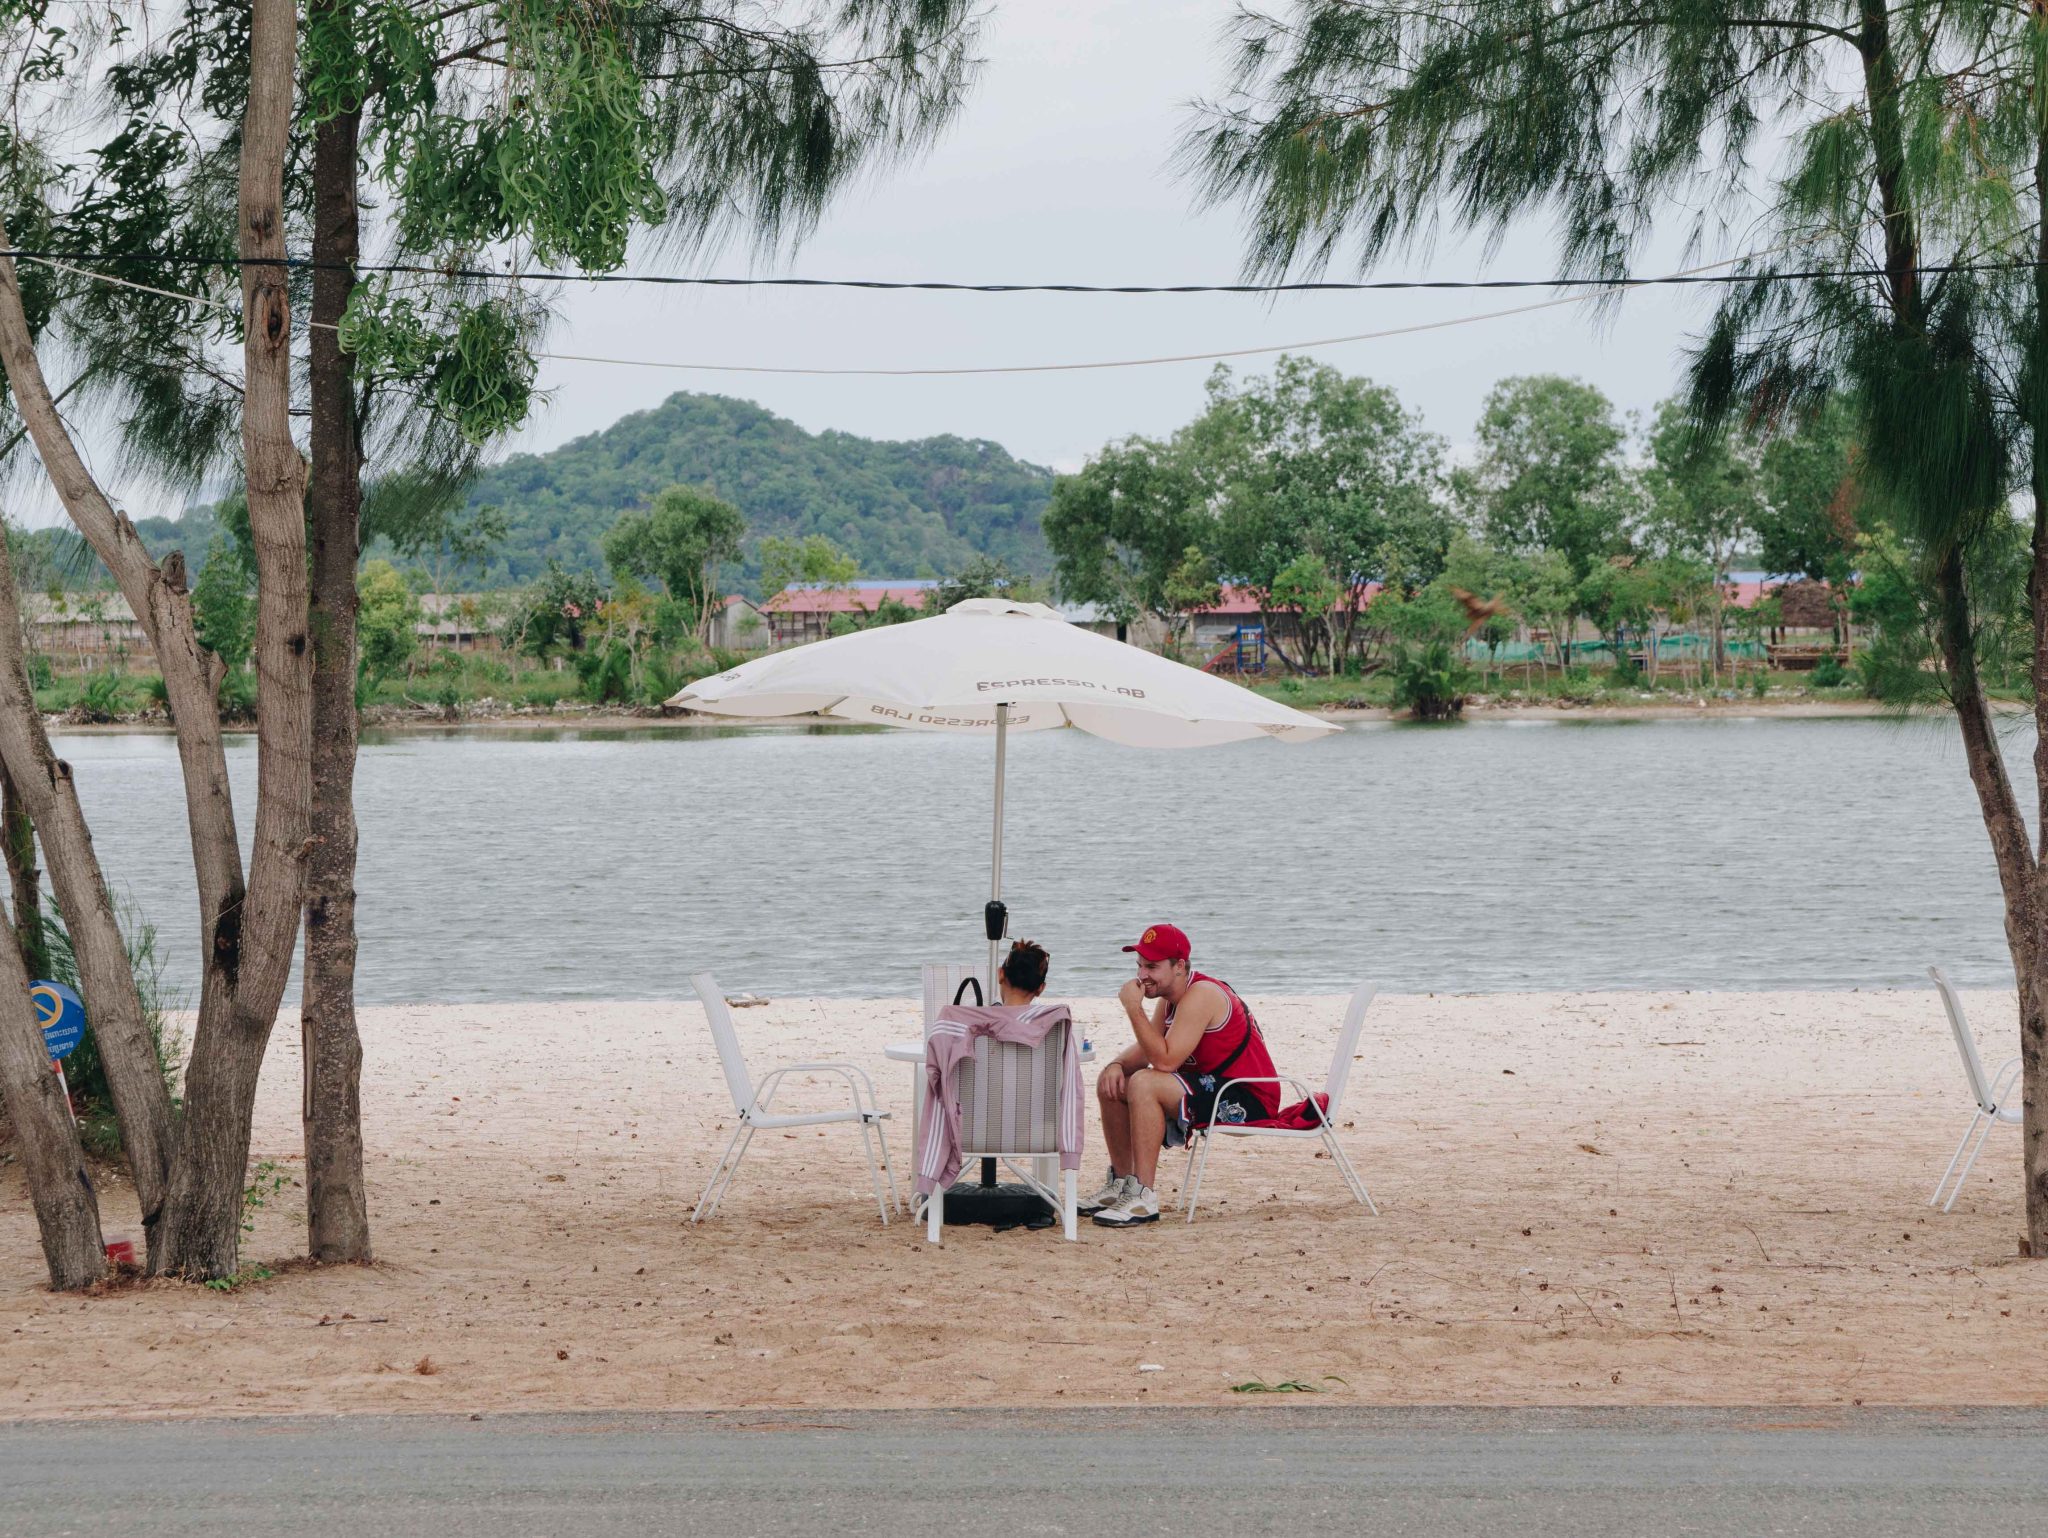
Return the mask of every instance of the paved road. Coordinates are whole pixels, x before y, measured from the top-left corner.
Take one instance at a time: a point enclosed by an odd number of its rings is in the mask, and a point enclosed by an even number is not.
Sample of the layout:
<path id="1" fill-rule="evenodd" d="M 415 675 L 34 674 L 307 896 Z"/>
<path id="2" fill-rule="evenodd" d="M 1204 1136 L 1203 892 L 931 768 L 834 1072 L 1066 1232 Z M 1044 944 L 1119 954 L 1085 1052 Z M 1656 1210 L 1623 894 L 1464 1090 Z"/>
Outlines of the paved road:
<path id="1" fill-rule="evenodd" d="M 617 1534 L 1027 1534 L 1354 1533 L 1656 1538 L 1660 1535 L 1880 1535 L 2029 1530 L 2048 1506 L 2048 1411 L 1351 1411 L 1293 1405 L 1198 1412 L 1152 1411 L 561 1415 L 0 1424 L 0 1534 L 289 1534 L 323 1538 L 607 1537 Z"/>

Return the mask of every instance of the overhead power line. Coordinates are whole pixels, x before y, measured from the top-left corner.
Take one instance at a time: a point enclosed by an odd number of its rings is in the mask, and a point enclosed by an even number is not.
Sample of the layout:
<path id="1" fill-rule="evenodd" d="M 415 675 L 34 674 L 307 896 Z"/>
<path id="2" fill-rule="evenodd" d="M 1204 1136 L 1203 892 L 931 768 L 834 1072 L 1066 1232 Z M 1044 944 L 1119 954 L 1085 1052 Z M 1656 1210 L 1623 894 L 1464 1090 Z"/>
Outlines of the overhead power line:
<path id="1" fill-rule="evenodd" d="M 1639 288 L 1693 282 L 1747 281 L 1755 276 L 1728 271 L 1811 243 L 1817 236 L 1808 234 L 1773 248 L 1725 258 L 1661 276 L 1615 280 L 1560 279 L 1417 282 L 1390 280 L 1384 286 L 1493 287 L 1574 287 L 1576 291 L 1522 305 L 1350 334 L 1252 346 L 1139 357 L 1051 363 L 921 367 L 828 367 L 624 358 L 559 352 L 534 352 L 540 360 L 687 372 L 789 376 L 893 378 L 987 376 L 1096 371 L 1227 360 L 1367 342 L 1454 328 L 1585 302 Z M 150 285 L 76 265 L 66 258 L 22 250 L 5 253 L 92 280 L 179 300 L 197 307 L 234 311 L 227 302 Z M 1926 274 L 2041 265 L 2030 260 L 1998 264 L 1953 264 L 1915 269 Z M 1807 277 L 1883 276 L 1882 269 L 1813 271 Z M 731 280 L 731 284 L 821 283 L 825 280 Z M 477 269 L 475 276 L 497 278 L 519 275 Z M 421 266 L 418 272 L 440 275 L 448 270 Z M 303 259 L 285 258 L 285 264 L 311 265 Z M 376 270 L 358 263 L 356 271 Z M 646 279 L 641 281 L 711 281 Z M 222 265 L 193 261 L 189 265 Z"/>
<path id="2" fill-rule="evenodd" d="M 1651 276 L 1446 279 L 1309 280 L 1262 283 L 1103 284 L 932 280 L 561 272 L 395 262 L 321 262 L 305 257 L 194 257 L 144 252 L 77 252 L 15 248 L 0 255 L 68 267 L 93 262 L 141 263 L 179 269 L 279 266 L 294 270 L 542 283 L 627 284 L 682 287 L 828 289 L 989 294 L 1156 295 L 1332 293 L 1543 289 L 1611 289 L 1635 287 L 1889 277 L 1884 267 L 1816 268 L 1744 274 L 1698 270 Z M 2015 258 L 2006 261 L 1920 265 L 1910 269 L 1920 275 L 2020 270 L 2044 265 L 2037 259 Z M 1741 257 L 1714 267 L 1733 266 Z"/>

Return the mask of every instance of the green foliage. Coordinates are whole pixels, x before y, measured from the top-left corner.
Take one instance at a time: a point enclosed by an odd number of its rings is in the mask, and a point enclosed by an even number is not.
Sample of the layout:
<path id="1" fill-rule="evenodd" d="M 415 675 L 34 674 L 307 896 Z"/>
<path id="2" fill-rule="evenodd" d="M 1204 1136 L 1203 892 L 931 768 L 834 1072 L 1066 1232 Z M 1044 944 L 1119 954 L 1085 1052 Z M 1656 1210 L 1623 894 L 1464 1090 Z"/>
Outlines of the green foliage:
<path id="1" fill-rule="evenodd" d="M 1107 446 L 1075 474 L 1058 478 L 1043 517 L 1044 536 L 1055 558 L 1059 591 L 1070 602 L 1096 604 L 1125 624 L 1144 611 L 1164 618 L 1174 612 L 1165 592 L 1169 576 L 1188 548 L 1208 536 L 1212 525 L 1200 434 L 1190 427 L 1166 443 L 1135 437 Z"/>
<path id="2" fill-rule="evenodd" d="M 889 443 L 832 431 L 815 435 L 746 401 L 678 393 L 660 405 L 543 455 L 515 455 L 476 478 L 469 503 L 502 508 L 507 532 L 501 549 L 482 575 L 489 586 L 531 582 L 554 560 L 569 569 L 598 570 L 603 565 L 600 540 L 622 510 L 646 506 L 665 486 L 701 485 L 741 509 L 751 536 L 801 540 L 817 534 L 851 558 L 860 571 L 909 578 L 957 570 L 976 554 L 992 555 L 1018 571 L 1043 575 L 1051 564 L 1039 525 L 1054 479 L 1051 471 L 1015 459 L 995 443 L 946 437 Z M 719 577 L 726 587 L 761 592 L 759 553 L 749 550 Z"/>
<path id="3" fill-rule="evenodd" d="M 616 577 L 661 581 L 669 598 L 686 606 L 700 631 L 706 628 L 718 596 L 717 570 L 737 555 L 747 528 L 744 517 L 735 506 L 698 487 L 675 485 L 658 492 L 649 511 L 623 513 L 603 538 L 602 546 L 607 563 Z"/>
<path id="4" fill-rule="evenodd" d="M 1669 595 L 1654 569 L 1624 559 L 1605 562 L 1594 567 L 1578 585 L 1578 608 L 1608 639 L 1617 663 L 1624 657 L 1624 635 L 1631 633 L 1640 636 L 1649 629 L 1656 609 L 1669 602 Z"/>
<path id="5" fill-rule="evenodd" d="M 297 119 L 286 163 L 285 205 L 294 230 L 310 223 L 314 128 L 347 116 L 358 120 L 364 255 L 399 259 L 413 270 L 357 286 L 343 328 L 370 484 L 397 473 L 460 483 L 476 469 L 482 445 L 522 423 L 530 410 L 546 297 L 472 273 L 509 251 L 530 265 L 616 269 L 637 232 L 652 256 L 704 249 L 736 235 L 765 249 L 795 244 L 841 188 L 927 146 L 964 100 L 980 13 L 968 0 L 835 0 L 830 5 L 762 6 L 755 0 L 495 0 L 421 7 L 395 0 L 356 0 L 304 7 Z M 238 345 L 235 166 L 248 67 L 247 0 L 175 0 L 143 30 L 113 14 L 87 46 L 39 48 L 32 32 L 10 49 L 12 82 L 47 100 L 13 103 L 0 142 L 10 231 L 34 244 L 105 253 L 117 276 L 195 294 L 205 303 L 24 268 L 23 285 L 35 329 L 53 328 L 83 353 L 89 389 L 135 462 L 168 483 L 195 486 L 232 470 L 239 447 L 241 390 L 218 360 Z M 473 506 L 506 506 L 516 554 L 482 573 L 499 584 L 536 579 L 551 559 L 596 570 L 598 533 L 664 483 L 704 479 L 704 468 L 677 466 L 632 494 L 606 497 L 573 520 L 485 495 Z M 985 445 L 935 453 L 932 479 L 964 467 Z M 795 496 L 786 506 L 838 533 L 832 510 Z M 63 135 L 80 112 L 96 125 L 84 151 Z M 40 155 L 31 136 L 46 125 L 66 155 Z M 305 316 L 308 279 L 294 273 L 294 317 Z M 412 524 L 414 548 L 447 548 Z M 384 533 L 366 505 L 365 536 Z M 779 532 L 780 508 L 756 521 Z M 427 504 L 454 518 L 461 502 Z"/>
<path id="6" fill-rule="evenodd" d="M 1559 552 L 1547 550 L 1513 558 L 1504 568 L 1517 610 L 1533 624 L 1548 631 L 1560 665 L 1569 665 L 1573 631 L 1579 615 L 1580 591 L 1569 561 Z"/>
<path id="7" fill-rule="evenodd" d="M 256 716 L 258 682 L 252 671 L 226 675 L 218 692 L 218 697 L 222 720 L 233 722 L 252 722 Z M 161 679 L 156 677 L 151 699 L 168 711 L 168 698 Z"/>
<path id="8" fill-rule="evenodd" d="M 907 605 L 896 604 L 908 612 L 919 614 L 941 614 L 957 603 L 976 598 L 1003 597 L 1025 602 L 1044 601 L 1047 596 L 1032 576 L 1015 572 L 999 558 L 984 555 L 972 558 L 950 576 L 941 580 L 926 593 L 920 610 L 910 612 Z M 875 614 L 880 622 L 880 604 Z M 896 602 L 885 597 L 883 604 Z"/>
<path id="9" fill-rule="evenodd" d="M 1564 556 L 1576 577 L 1583 580 L 1599 563 L 1627 548 L 1637 512 L 1635 489 L 1621 455 L 1625 436 L 1609 401 L 1597 388 L 1572 379 L 1546 375 L 1505 379 L 1488 394 L 1477 429 L 1478 463 L 1463 483 L 1490 541 L 1512 551 L 1552 550 Z"/>
<path id="10" fill-rule="evenodd" d="M 422 609 L 403 577 L 387 561 L 373 560 L 366 565 L 359 576 L 358 644 L 359 696 L 365 684 L 371 690 L 406 667 L 418 649 L 417 627 Z"/>
<path id="11" fill-rule="evenodd" d="M 1849 674 L 1835 654 L 1830 652 L 1822 656 L 1810 676 L 1810 684 L 1816 688 L 1829 689 L 1841 687 L 1849 680 Z"/>
<path id="12" fill-rule="evenodd" d="M 1196 434 L 1212 466 L 1211 479 L 1221 487 L 1218 533 L 1204 547 L 1213 547 L 1225 571 L 1256 592 L 1264 592 L 1295 553 L 1307 551 L 1320 559 L 1340 590 L 1339 604 L 1347 632 L 1375 582 L 1419 589 L 1440 573 L 1455 523 L 1439 503 L 1444 445 L 1400 401 L 1395 391 L 1312 360 L 1282 355 L 1270 375 L 1238 383 L 1221 367 L 1210 377 L 1208 408 Z"/>
<path id="13" fill-rule="evenodd" d="M 77 990 L 87 1008 L 87 1030 L 65 1063 L 66 1079 L 78 1110 L 82 1138 L 89 1149 L 104 1157 L 115 1157 L 120 1151 L 119 1129 L 104 1068 L 91 1027 L 92 1000 L 85 996 L 78 974 L 75 955 L 54 896 L 46 891 L 38 908 L 41 930 L 38 948 L 48 969 L 42 976 Z M 155 930 L 133 905 L 124 901 L 117 905 L 117 917 L 158 1066 L 167 1090 L 175 1091 L 185 1045 L 171 1018 L 184 1004 L 165 984 Z"/>
<path id="14" fill-rule="evenodd" d="M 129 709 L 128 692 L 129 680 L 124 674 L 110 670 L 93 673 L 84 681 L 77 704 L 73 711 L 74 717 L 85 724 L 106 724 L 121 718 Z"/>
<path id="15" fill-rule="evenodd" d="M 594 625 L 605 594 L 597 578 L 587 572 L 566 570 L 551 561 L 540 579 L 531 586 L 508 617 L 505 630 L 506 644 L 516 651 L 539 659 L 582 651 L 588 630 Z"/>
<path id="16" fill-rule="evenodd" d="M 1333 635 L 1331 616 L 1343 596 L 1338 584 L 1320 555 L 1304 551 L 1274 573 L 1266 598 L 1275 609 L 1293 610 L 1302 635 L 1302 666 L 1312 669 L 1332 655 Z"/>
<path id="17" fill-rule="evenodd" d="M 850 585 L 859 577 L 859 562 L 821 534 L 810 534 L 797 538 L 766 534 L 760 539 L 757 554 L 761 595 L 768 598 L 797 585 L 830 591 Z"/>
<path id="18" fill-rule="evenodd" d="M 342 345 L 355 356 L 359 369 L 416 388 L 468 445 L 480 446 L 520 425 L 530 409 L 537 363 L 528 347 L 541 317 L 517 296 L 463 305 L 451 321 L 444 309 L 395 292 L 387 279 L 360 284 L 352 293 L 340 326 Z M 422 475 L 432 472 L 414 466 L 403 473 Z"/>
<path id="19" fill-rule="evenodd" d="M 201 644 L 222 658 L 231 676 L 243 672 L 252 652 L 255 628 L 255 608 L 252 576 L 238 545 L 228 538 L 216 537 L 199 572 L 191 593 L 195 626 Z"/>
<path id="20" fill-rule="evenodd" d="M 1169 594 L 1169 583 L 1192 547 L 1209 554 L 1215 575 L 1246 587 L 1271 606 L 1273 584 L 1304 554 L 1312 556 L 1336 587 L 1337 640 L 1316 629 L 1314 645 L 1346 652 L 1368 593 L 1376 582 L 1424 585 L 1440 571 L 1455 524 L 1438 502 L 1442 446 L 1390 390 L 1307 359 L 1282 356 L 1270 376 L 1238 381 L 1223 367 L 1211 374 L 1204 413 L 1164 442 L 1135 438 L 1108 447 L 1076 475 L 1060 478 L 1044 522 L 1064 597 L 1103 605 L 1121 619 L 1149 611 L 1176 633 L 1192 607 L 1185 589 Z M 1305 576 L 1306 568 L 1288 572 L 1290 584 Z"/>
<path id="21" fill-rule="evenodd" d="M 256 1215 L 292 1183 L 291 1175 L 273 1160 L 262 1160 L 257 1163 L 249 1184 L 245 1188 L 242 1201 L 241 1231 L 246 1235 L 254 1234 Z"/>
<path id="22" fill-rule="evenodd" d="M 1390 670 L 1394 680 L 1393 700 L 1397 707 L 1408 709 L 1419 721 L 1447 720 L 1461 714 L 1473 681 L 1472 670 L 1464 663 L 1459 649 L 1448 639 L 1438 638 L 1423 640 L 1403 640 L 1394 645 Z"/>
<path id="23" fill-rule="evenodd" d="M 902 623 L 926 617 L 927 607 L 914 607 L 885 593 L 872 608 L 863 609 L 857 606 L 853 611 L 834 614 L 828 624 L 828 636 L 839 636 L 877 627 Z M 931 604 L 932 593 L 928 591 L 924 596 L 931 612 L 942 612 Z"/>
<path id="24" fill-rule="evenodd" d="M 634 696 L 634 656 L 632 647 L 625 639 L 610 639 L 600 646 L 590 648 L 577 657 L 575 665 L 584 698 L 598 704 L 627 702 Z"/>
<path id="25" fill-rule="evenodd" d="M 1756 520 L 1759 555 L 1767 570 L 1844 584 L 1853 572 L 1861 491 L 1856 472 L 1855 423 L 1850 405 L 1838 396 L 1809 418 L 1773 438 L 1762 451 L 1761 474 L 1766 494 Z"/>

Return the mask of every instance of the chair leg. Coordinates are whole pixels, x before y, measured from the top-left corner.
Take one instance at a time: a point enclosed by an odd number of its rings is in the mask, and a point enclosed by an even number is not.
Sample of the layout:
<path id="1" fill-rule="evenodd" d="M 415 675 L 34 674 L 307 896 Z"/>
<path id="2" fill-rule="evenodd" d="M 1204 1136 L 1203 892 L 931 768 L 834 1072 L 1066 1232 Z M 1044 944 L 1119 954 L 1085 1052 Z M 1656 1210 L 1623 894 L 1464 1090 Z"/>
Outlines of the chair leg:
<path id="1" fill-rule="evenodd" d="M 1062 1217 L 1065 1239 L 1070 1242 L 1077 1241 L 1078 1172 L 1073 1170 L 1064 1171 L 1064 1201 Z"/>
<path id="2" fill-rule="evenodd" d="M 1191 1189 L 1191 1178 L 1193 1170 L 1196 1140 L 1192 1128 L 1187 1143 L 1187 1155 L 1184 1161 L 1183 1174 L 1177 1195 L 1183 1207 L 1187 1205 Z"/>
<path id="3" fill-rule="evenodd" d="M 714 1216 L 728 1191 L 739 1166 L 749 1148 L 755 1128 L 749 1123 L 735 1131 L 734 1145 L 729 1145 L 728 1154 L 721 1176 L 715 1178 L 712 1186 L 707 1189 L 708 1206 L 702 1208 L 702 1216 L 707 1219 Z"/>
<path id="4" fill-rule="evenodd" d="M 723 1174 L 737 1144 L 747 1127 L 742 1122 L 735 1130 L 714 1166 L 690 1220 L 695 1223 L 703 1220 L 714 1189 Z"/>
<path id="5" fill-rule="evenodd" d="M 887 1146 L 886 1131 L 882 1123 L 878 1119 L 874 1125 L 880 1148 L 883 1168 L 887 1178 L 891 1207 L 899 1212 L 903 1209 L 903 1203 L 894 1177 Z"/>
<path id="6" fill-rule="evenodd" d="M 756 1129 L 750 1124 L 739 1143 L 722 1181 L 713 1196 L 707 1217 L 715 1216 L 735 1179 L 739 1167 L 750 1147 Z"/>
<path id="7" fill-rule="evenodd" d="M 1996 1124 L 1996 1118 L 1986 1116 L 1975 1145 L 1956 1177 L 1947 1202 L 1943 1209 L 1945 1213 L 1951 1209 L 1966 1181 L 1971 1168 L 1987 1139 L 1990 1131 Z"/>
<path id="8" fill-rule="evenodd" d="M 871 1185 L 883 1226 L 889 1226 L 890 1212 L 885 1196 L 881 1170 L 876 1161 L 875 1152 L 871 1140 L 871 1126 L 864 1116 L 859 1124 L 863 1142 L 863 1151 L 870 1171 Z"/>
<path id="9" fill-rule="evenodd" d="M 926 1238 L 929 1243 L 937 1244 L 942 1242 L 944 1194 L 945 1188 L 937 1185 L 926 1199 L 925 1213 L 927 1226 Z"/>
<path id="10" fill-rule="evenodd" d="M 1339 1170 L 1356 1199 L 1374 1215 L 1378 1215 L 1377 1208 L 1361 1178 L 1332 1132 L 1325 1130 L 1324 1139 Z"/>
<path id="11" fill-rule="evenodd" d="M 1191 1224 L 1194 1220 L 1195 1210 L 1211 1147 L 1212 1139 L 1208 1133 L 1191 1128 L 1190 1133 L 1190 1145 L 1197 1136 L 1201 1139 L 1200 1153 L 1193 1161 L 1193 1175 L 1186 1202 L 1186 1221 Z"/>
<path id="12" fill-rule="evenodd" d="M 1938 1205 L 1941 1201 L 1943 1191 L 1962 1157 L 1964 1149 L 1982 1114 L 1981 1110 L 1972 1114 L 1958 1143 L 1929 1201 L 1928 1205 Z"/>

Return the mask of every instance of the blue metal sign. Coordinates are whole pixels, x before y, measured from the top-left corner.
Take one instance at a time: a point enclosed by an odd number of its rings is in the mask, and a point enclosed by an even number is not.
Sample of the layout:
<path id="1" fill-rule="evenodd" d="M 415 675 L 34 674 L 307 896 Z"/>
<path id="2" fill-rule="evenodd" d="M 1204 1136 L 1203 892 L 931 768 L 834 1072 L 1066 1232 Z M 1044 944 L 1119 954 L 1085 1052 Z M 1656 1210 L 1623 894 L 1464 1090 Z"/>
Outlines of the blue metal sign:
<path id="1" fill-rule="evenodd" d="M 83 1004 L 76 993 L 64 984 L 48 981 L 31 982 L 30 993 L 38 1023 L 42 1029 L 50 1057 L 54 1060 L 63 1058 L 74 1050 L 82 1038 L 86 1022 Z"/>

